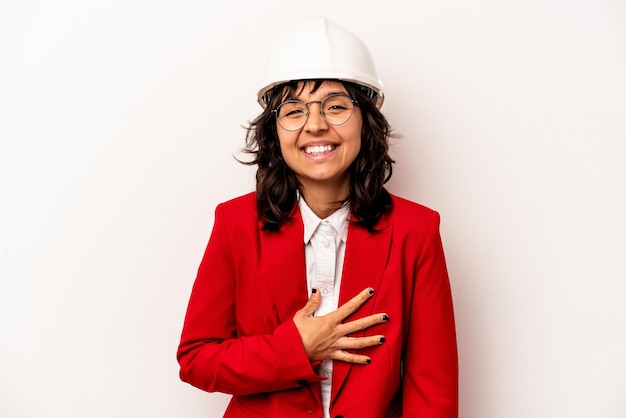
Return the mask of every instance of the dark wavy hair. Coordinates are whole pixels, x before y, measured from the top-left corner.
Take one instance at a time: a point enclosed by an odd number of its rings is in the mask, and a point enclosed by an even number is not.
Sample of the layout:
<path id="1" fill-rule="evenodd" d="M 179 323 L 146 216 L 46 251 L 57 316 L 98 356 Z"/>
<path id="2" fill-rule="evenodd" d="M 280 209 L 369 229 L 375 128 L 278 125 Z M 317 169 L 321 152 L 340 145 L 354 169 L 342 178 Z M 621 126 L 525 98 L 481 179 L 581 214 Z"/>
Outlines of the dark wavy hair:
<path id="1" fill-rule="evenodd" d="M 287 220 L 291 219 L 301 187 L 295 173 L 288 167 L 283 158 L 280 147 L 274 110 L 280 103 L 297 95 L 299 82 L 294 81 L 274 87 L 266 109 L 246 127 L 246 146 L 243 151 L 255 157 L 250 161 L 241 161 L 244 165 L 258 165 L 256 176 L 257 209 L 265 230 L 277 231 Z M 341 81 L 350 96 L 354 99 L 361 110 L 363 117 L 360 152 L 349 168 L 350 180 L 348 201 L 357 224 L 375 233 L 375 226 L 382 216 L 390 210 L 392 205 L 391 197 L 384 187 L 391 177 L 393 161 L 388 154 L 389 139 L 394 136 L 387 120 L 375 105 L 368 91 L 355 84 Z M 312 92 L 316 91 L 325 80 L 314 80 Z"/>

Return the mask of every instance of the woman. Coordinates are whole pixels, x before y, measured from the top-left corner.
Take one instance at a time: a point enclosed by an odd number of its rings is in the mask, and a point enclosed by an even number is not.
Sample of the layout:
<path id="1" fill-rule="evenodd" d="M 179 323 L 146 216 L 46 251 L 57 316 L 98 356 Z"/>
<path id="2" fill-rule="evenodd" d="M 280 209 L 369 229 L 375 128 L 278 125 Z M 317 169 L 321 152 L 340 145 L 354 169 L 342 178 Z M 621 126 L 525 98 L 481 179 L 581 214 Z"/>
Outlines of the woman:
<path id="1" fill-rule="evenodd" d="M 391 129 L 379 109 L 384 95 L 368 50 L 355 35 L 325 19 L 313 19 L 278 43 L 269 60 L 264 86 L 259 92 L 259 101 L 265 109 L 248 128 L 247 149 L 258 167 L 256 191 L 217 206 L 214 227 L 193 288 L 178 352 L 182 380 L 204 390 L 234 394 L 224 417 L 341 417 L 348 418 L 424 417 L 457 418 L 457 358 L 452 299 L 439 232 L 439 215 L 430 209 L 389 194 L 384 187 L 391 175 L 393 162 L 387 153 Z"/>

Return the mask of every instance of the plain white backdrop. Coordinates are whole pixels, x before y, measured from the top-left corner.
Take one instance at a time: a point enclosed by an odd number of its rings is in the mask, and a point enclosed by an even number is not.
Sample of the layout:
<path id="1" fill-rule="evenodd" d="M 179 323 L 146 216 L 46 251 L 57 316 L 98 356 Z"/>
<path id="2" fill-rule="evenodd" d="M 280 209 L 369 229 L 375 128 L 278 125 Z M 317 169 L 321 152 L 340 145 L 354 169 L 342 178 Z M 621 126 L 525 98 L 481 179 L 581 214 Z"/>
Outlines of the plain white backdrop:
<path id="1" fill-rule="evenodd" d="M 324 15 L 356 32 L 370 47 L 387 92 L 383 110 L 401 137 L 393 142 L 392 155 L 398 163 L 389 190 L 439 210 L 456 307 L 461 373 L 461 418 L 624 418 L 626 413 L 626 4 L 620 0 L 504 0 L 386 2 L 357 0 L 307 2 L 232 0 L 228 2 L 149 0 L 78 1 L 0 0 L 0 418 L 220 417 L 229 397 L 204 393 L 179 381 L 175 354 L 191 285 L 212 226 L 214 205 L 254 188 L 254 170 L 234 161 L 243 143 L 243 125 L 261 110 L 255 101 L 264 57 L 273 39 L 308 15 Z"/>

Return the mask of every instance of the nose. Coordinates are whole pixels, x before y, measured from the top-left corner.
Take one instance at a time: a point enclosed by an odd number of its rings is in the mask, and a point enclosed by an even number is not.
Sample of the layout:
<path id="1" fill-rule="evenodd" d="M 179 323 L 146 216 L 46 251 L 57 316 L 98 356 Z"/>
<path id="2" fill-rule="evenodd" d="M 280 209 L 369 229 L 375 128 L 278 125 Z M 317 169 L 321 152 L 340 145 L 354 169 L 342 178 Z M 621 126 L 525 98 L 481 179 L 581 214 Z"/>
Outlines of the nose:
<path id="1" fill-rule="evenodd" d="M 324 130 L 328 128 L 327 122 L 322 114 L 321 101 L 312 101 L 307 103 L 308 112 L 308 116 L 305 124 L 304 129 L 311 132 L 316 132 Z M 312 107 L 313 104 L 317 105 Z"/>

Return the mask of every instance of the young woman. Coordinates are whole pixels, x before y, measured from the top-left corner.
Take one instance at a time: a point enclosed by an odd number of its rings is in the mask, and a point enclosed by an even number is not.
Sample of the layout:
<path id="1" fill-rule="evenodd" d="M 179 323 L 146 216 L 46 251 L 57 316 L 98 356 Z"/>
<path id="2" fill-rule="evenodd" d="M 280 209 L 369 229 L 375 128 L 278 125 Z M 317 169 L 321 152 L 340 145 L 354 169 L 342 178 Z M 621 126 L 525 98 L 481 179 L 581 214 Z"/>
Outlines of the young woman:
<path id="1" fill-rule="evenodd" d="M 264 110 L 248 128 L 247 149 L 258 167 L 256 192 L 220 204 L 215 211 L 215 224 L 192 291 L 178 352 L 182 380 L 204 390 L 234 394 L 224 417 L 456 418 L 458 414 L 457 354 L 452 300 L 439 231 L 439 215 L 431 209 L 390 194 L 383 186 L 391 177 L 393 161 L 388 154 L 389 124 L 379 110 L 384 96 L 368 49 L 354 34 L 325 19 L 313 19 L 278 43 L 268 60 L 267 81 L 259 92 L 259 100 Z"/>

